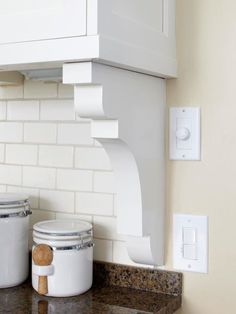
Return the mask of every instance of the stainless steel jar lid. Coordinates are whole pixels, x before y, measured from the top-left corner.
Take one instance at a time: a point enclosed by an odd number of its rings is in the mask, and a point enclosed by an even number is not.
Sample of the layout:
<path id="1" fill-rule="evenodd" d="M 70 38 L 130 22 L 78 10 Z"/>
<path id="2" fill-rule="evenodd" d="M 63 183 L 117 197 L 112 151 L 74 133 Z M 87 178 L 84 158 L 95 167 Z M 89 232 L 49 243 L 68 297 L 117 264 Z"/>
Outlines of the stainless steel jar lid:
<path id="1" fill-rule="evenodd" d="M 24 217 L 28 215 L 31 214 L 30 206 L 28 198 L 28 196 L 20 194 L 4 193 L 0 193 L 0 218 L 17 217 L 15 216 Z"/>

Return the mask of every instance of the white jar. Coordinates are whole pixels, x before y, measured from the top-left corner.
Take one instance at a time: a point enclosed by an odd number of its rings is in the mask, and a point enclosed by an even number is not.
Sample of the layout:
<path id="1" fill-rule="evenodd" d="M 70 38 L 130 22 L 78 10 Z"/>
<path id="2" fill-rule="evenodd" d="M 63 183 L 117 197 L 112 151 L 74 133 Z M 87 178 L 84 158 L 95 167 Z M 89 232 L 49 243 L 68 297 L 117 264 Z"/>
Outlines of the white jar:
<path id="1" fill-rule="evenodd" d="M 0 261 L 0 288 L 5 288 L 18 285 L 27 279 L 28 275 L 29 260 L 28 237 L 28 229 L 30 209 L 28 198 L 27 196 L 7 193 L 0 193 L 0 250 L 1 254 Z"/>
<path id="2" fill-rule="evenodd" d="M 86 222 L 77 220 L 50 220 L 37 223 L 33 226 L 33 239 L 34 243 L 33 250 L 36 244 L 45 244 L 51 247 L 53 251 L 53 260 L 51 266 L 37 266 L 32 260 L 32 283 L 33 287 L 37 292 L 38 288 L 38 280 L 39 276 L 47 276 L 48 288 L 47 296 L 61 297 L 65 297 L 78 295 L 90 289 L 92 282 L 93 258 L 92 225 Z"/>

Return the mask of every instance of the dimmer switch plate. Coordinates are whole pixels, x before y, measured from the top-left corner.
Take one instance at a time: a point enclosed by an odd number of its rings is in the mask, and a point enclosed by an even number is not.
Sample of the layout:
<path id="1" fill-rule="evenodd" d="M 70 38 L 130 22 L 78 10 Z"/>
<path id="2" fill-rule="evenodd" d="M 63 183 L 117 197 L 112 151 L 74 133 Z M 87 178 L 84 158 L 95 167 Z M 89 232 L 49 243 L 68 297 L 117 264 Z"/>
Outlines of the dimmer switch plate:
<path id="1" fill-rule="evenodd" d="M 207 273 L 208 269 L 208 217 L 204 216 L 184 215 L 179 214 L 175 214 L 173 218 L 173 266 L 175 269 L 196 272 Z"/>
<path id="2" fill-rule="evenodd" d="M 169 158 L 172 160 L 200 160 L 200 108 L 196 107 L 174 107 L 170 108 L 169 121 Z"/>

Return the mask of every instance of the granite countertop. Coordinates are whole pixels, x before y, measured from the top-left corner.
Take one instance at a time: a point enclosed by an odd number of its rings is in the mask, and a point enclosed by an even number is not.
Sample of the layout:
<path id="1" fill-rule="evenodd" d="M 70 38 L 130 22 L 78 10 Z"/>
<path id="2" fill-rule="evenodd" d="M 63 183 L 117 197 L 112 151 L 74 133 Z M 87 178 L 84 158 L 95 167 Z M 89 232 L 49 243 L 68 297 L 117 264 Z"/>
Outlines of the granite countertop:
<path id="1" fill-rule="evenodd" d="M 41 296 L 34 291 L 29 280 L 23 284 L 17 287 L 5 289 L 0 289 L 0 313 L 23 314 L 53 314 L 67 313 L 70 314 L 150 314 L 173 314 L 181 305 L 182 279 L 182 274 L 178 273 L 124 266 L 113 264 L 96 262 L 94 265 L 94 285 L 89 291 L 77 297 L 63 298 L 56 298 Z"/>

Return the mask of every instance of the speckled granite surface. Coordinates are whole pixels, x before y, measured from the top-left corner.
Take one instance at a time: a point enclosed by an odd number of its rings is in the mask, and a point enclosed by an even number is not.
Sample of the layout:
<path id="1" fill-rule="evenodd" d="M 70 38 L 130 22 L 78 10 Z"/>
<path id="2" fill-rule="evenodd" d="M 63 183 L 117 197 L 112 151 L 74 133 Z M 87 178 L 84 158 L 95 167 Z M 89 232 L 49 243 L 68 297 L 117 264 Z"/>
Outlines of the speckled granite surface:
<path id="1" fill-rule="evenodd" d="M 77 297 L 65 298 L 52 298 L 39 296 L 31 287 L 30 280 L 20 286 L 7 289 L 0 289 L 0 313 L 23 314 L 68 314 L 152 314 L 173 314 L 181 305 L 182 275 L 178 273 L 129 267 L 113 264 L 99 263 L 95 262 L 94 267 L 94 285 L 92 289 L 86 293 Z"/>
<path id="2" fill-rule="evenodd" d="M 153 292 L 160 293 L 168 294 L 177 296 L 182 294 L 182 273 L 146 268 L 126 266 L 117 264 L 110 263 L 94 262 L 94 282 L 97 286 L 101 283 L 104 285 L 124 287 Z"/>

